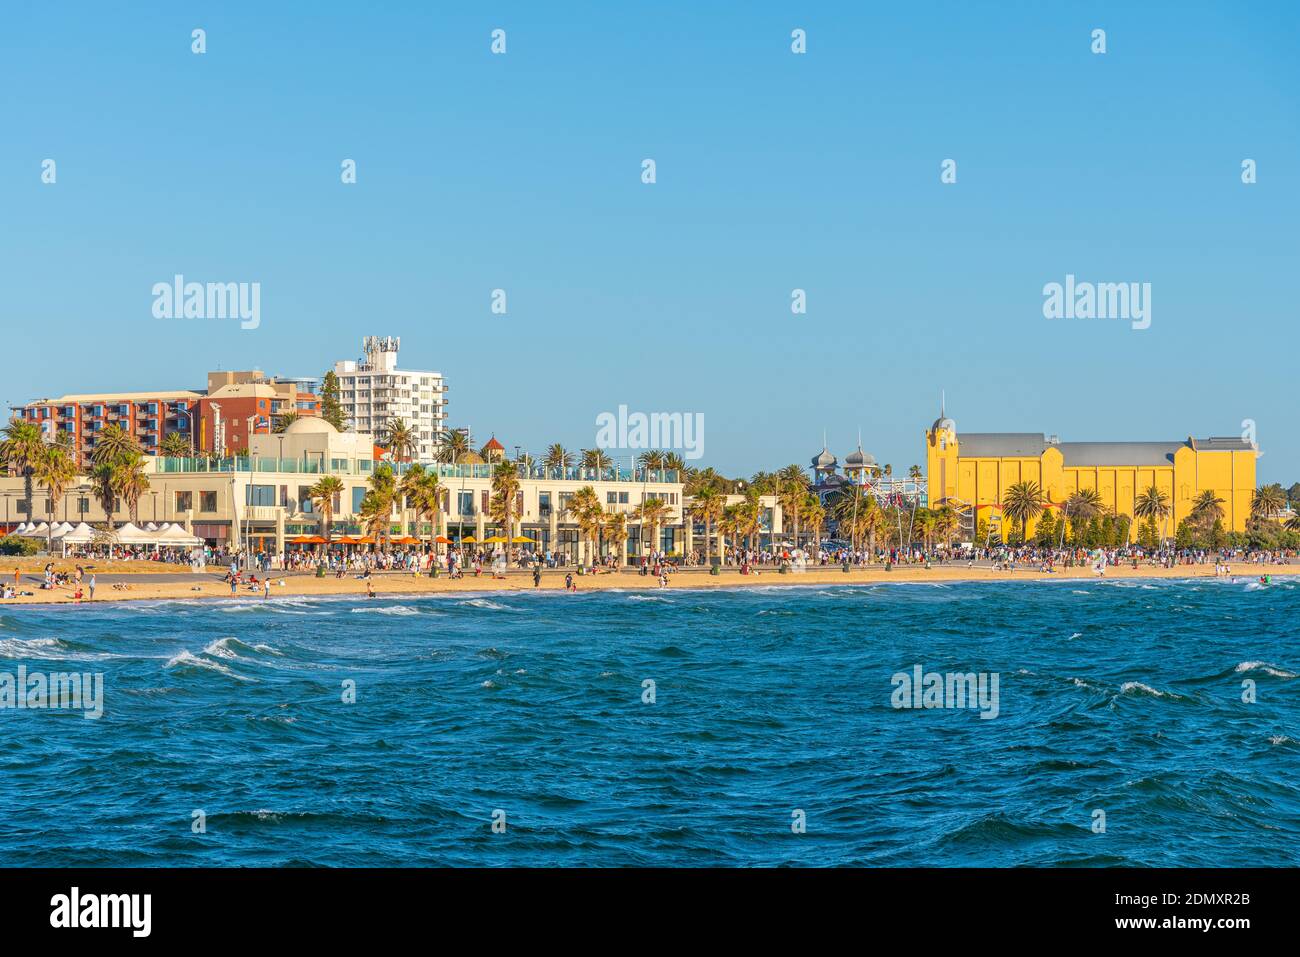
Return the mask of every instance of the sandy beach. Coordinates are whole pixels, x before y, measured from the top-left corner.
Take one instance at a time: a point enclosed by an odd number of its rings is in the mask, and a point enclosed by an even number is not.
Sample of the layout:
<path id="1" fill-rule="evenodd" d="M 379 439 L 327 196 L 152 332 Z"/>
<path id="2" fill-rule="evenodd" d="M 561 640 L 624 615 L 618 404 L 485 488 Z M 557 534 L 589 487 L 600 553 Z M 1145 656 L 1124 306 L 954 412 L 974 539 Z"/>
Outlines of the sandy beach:
<path id="1" fill-rule="evenodd" d="M 688 569 L 671 576 L 669 589 L 833 585 L 914 582 L 966 582 L 1097 579 L 1091 567 L 1059 568 L 1050 574 L 1021 568 L 1015 572 L 962 564 L 899 567 L 889 570 L 877 564 L 844 572 L 837 565 L 781 574 L 771 567 L 743 575 L 733 568 L 713 577 L 703 569 Z M 233 597 L 229 585 L 219 581 L 225 570 L 212 567 L 204 574 L 172 572 L 152 562 L 98 563 L 93 569 L 97 577 L 96 602 L 163 599 L 262 600 L 260 581 L 256 592 L 243 585 Z M 504 578 L 466 576 L 457 580 L 388 572 L 375 574 L 370 580 L 377 597 L 455 592 L 524 591 L 535 589 L 531 572 L 513 570 Z M 317 578 L 310 574 L 271 572 L 271 597 L 366 596 L 367 583 L 350 572 L 345 578 Z M 16 565 L 22 572 L 22 590 L 35 593 L 0 602 L 0 607 L 27 604 L 78 604 L 70 587 L 43 591 L 39 586 L 44 563 L 0 561 L 0 580 L 11 583 Z M 1214 564 L 1162 568 L 1145 565 L 1106 567 L 1104 579 L 1167 579 L 1214 578 Z M 631 571 L 574 576 L 579 591 L 598 589 L 657 590 L 657 580 Z M 1259 565 L 1242 562 L 1230 566 L 1232 578 L 1300 575 L 1300 565 Z M 567 569 L 544 570 L 539 589 L 563 590 Z M 72 570 L 74 563 L 56 562 L 56 569 Z"/>

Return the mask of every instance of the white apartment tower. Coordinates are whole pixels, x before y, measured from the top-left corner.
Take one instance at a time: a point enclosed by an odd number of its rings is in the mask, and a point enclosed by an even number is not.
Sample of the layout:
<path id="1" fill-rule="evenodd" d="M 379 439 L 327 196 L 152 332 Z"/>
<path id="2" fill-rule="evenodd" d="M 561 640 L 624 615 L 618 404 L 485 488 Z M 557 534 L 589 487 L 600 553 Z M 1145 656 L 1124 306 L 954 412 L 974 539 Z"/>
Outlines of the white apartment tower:
<path id="1" fill-rule="evenodd" d="M 336 362 L 334 371 L 339 382 L 340 400 L 349 431 L 370 435 L 377 442 L 383 439 L 392 420 L 400 418 L 415 430 L 418 441 L 417 460 L 431 462 L 446 420 L 446 387 L 442 374 L 435 371 L 402 370 L 396 367 L 401 338 L 368 336 L 363 338 L 363 357 L 358 361 L 347 360 Z"/>

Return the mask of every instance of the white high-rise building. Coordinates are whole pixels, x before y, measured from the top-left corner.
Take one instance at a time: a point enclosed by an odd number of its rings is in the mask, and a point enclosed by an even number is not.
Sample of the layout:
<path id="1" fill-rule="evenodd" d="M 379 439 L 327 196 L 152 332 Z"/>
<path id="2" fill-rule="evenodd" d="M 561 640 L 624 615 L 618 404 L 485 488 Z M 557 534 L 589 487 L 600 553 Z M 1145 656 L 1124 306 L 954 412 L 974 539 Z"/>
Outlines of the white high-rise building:
<path id="1" fill-rule="evenodd" d="M 398 369 L 397 362 L 400 338 L 368 336 L 363 339 L 363 356 L 359 361 L 346 360 L 335 363 L 334 370 L 339 382 L 340 401 L 349 431 L 370 435 L 375 443 L 383 440 L 391 420 L 400 418 L 416 432 L 418 446 L 415 458 L 421 461 L 431 461 L 445 425 L 447 389 L 441 372 Z"/>

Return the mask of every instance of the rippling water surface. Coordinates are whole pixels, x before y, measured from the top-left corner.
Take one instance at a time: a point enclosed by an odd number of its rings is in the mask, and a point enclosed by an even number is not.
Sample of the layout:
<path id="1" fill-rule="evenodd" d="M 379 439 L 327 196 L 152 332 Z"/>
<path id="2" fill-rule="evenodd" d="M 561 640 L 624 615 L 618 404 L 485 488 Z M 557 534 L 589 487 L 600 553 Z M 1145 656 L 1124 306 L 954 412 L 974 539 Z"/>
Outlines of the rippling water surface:
<path id="1" fill-rule="evenodd" d="M 1209 865 L 1295 865 L 1300 859 L 1300 590 L 1287 580 L 1265 587 L 1244 580 L 913 585 L 470 595 L 413 598 L 140 603 L 56 608 L 0 608 L 0 671 L 103 671 L 106 709 L 99 721 L 52 711 L 0 711 L 0 844 L 6 865 Z M 890 677 L 920 664 L 927 671 L 998 672 L 1000 715 L 983 721 L 976 710 L 895 710 Z M 206 813 L 206 834 L 191 833 L 193 810 Z M 494 810 L 505 811 L 506 833 L 492 833 Z M 346 680 L 356 681 L 356 704 L 341 701 Z M 792 832 L 794 810 L 805 812 L 807 833 Z M 1095 809 L 1106 812 L 1106 833 L 1092 832 Z M 1242 703 L 1245 680 L 1254 681 L 1258 702 Z M 645 680 L 655 682 L 655 703 L 642 703 Z"/>

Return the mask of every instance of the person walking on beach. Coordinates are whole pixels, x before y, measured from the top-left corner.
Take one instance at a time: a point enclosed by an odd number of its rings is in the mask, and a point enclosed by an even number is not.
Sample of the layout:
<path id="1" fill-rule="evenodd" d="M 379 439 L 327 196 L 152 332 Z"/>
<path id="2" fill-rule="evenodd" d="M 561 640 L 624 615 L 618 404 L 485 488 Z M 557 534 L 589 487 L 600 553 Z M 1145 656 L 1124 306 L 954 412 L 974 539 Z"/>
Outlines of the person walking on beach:
<path id="1" fill-rule="evenodd" d="M 566 591 L 575 592 L 576 588 L 573 575 L 572 573 L 567 573 L 565 579 L 565 585 Z"/>
<path id="2" fill-rule="evenodd" d="M 372 581 L 368 578 L 366 579 L 367 593 L 368 598 L 375 598 L 376 594 L 374 590 Z"/>
<path id="3" fill-rule="evenodd" d="M 268 576 L 263 582 L 263 596 L 264 600 L 269 598 L 271 582 Z"/>
<path id="4" fill-rule="evenodd" d="M 533 570 L 533 578 L 534 588 L 539 587 L 541 578 L 540 565 L 536 565 Z"/>
<path id="5" fill-rule="evenodd" d="M 96 587 L 96 577 L 94 573 L 92 573 L 88 583 L 88 587 L 89 599 L 93 601 Z"/>

